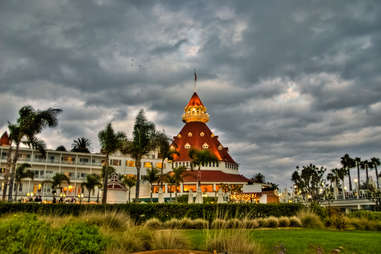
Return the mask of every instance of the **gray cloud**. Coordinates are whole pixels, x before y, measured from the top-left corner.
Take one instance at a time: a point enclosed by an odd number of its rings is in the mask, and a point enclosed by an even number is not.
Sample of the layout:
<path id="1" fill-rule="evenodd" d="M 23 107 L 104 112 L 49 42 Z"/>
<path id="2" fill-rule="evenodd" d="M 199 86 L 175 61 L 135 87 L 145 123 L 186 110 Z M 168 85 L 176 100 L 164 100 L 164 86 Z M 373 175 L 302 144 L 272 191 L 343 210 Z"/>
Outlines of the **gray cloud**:
<path id="1" fill-rule="evenodd" d="M 295 1 L 291 3 L 282 1 L 158 1 L 55 1 L 41 0 L 37 1 L 1 1 L 0 6 L 0 102 L 0 128 L 5 131 L 7 120 L 13 121 L 18 108 L 27 103 L 39 108 L 58 106 L 64 109 L 58 129 L 46 131 L 43 135 L 51 147 L 61 143 L 69 147 L 72 139 L 82 135 L 91 138 L 94 152 L 98 149 L 97 133 L 108 121 L 113 121 L 116 128 L 130 133 L 135 115 L 140 108 L 146 109 L 148 116 L 172 137 L 182 126 L 181 115 L 193 89 L 193 69 L 197 70 L 199 79 L 198 92 L 211 116 L 209 125 L 238 162 L 243 173 L 248 176 L 260 171 L 274 181 L 286 185 L 296 165 L 310 162 L 330 166 L 335 165 L 342 154 L 348 152 L 354 156 L 380 156 L 381 96 L 379 67 L 381 63 L 381 5 L 376 1 Z"/>

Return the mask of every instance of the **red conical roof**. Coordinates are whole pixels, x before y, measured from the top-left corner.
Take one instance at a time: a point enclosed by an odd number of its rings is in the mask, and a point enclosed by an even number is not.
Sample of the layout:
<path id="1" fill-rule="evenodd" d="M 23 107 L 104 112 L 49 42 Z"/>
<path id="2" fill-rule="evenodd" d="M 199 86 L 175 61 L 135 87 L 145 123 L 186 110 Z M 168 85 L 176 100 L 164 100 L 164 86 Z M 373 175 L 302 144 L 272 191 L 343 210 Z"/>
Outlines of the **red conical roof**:
<path id="1" fill-rule="evenodd" d="M 195 91 L 187 105 L 186 106 L 186 107 L 193 106 L 204 106 L 201 100 L 197 94 Z"/>
<path id="2" fill-rule="evenodd" d="M 3 146 L 10 145 L 9 137 L 7 132 L 5 131 L 1 137 L 0 140 L 0 146 Z"/>

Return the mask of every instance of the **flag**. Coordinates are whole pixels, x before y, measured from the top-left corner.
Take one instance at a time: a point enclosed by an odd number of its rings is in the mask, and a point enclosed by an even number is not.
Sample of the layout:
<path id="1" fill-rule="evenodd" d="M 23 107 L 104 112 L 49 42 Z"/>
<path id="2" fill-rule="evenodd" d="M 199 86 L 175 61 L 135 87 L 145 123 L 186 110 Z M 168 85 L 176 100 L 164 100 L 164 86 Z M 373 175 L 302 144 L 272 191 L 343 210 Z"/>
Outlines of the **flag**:
<path id="1" fill-rule="evenodd" d="M 197 79 L 197 75 L 195 71 L 194 73 L 194 80 L 196 83 Z"/>

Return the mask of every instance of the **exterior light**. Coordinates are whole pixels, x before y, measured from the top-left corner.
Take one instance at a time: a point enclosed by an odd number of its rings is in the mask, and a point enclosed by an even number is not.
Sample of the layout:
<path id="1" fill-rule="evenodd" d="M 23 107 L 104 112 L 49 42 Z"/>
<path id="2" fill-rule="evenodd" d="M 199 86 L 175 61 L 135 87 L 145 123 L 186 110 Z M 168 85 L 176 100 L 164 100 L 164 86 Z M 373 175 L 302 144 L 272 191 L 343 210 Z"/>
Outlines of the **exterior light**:
<path id="1" fill-rule="evenodd" d="M 354 182 L 357 183 L 358 181 L 357 177 L 356 179 L 355 177 Z"/>

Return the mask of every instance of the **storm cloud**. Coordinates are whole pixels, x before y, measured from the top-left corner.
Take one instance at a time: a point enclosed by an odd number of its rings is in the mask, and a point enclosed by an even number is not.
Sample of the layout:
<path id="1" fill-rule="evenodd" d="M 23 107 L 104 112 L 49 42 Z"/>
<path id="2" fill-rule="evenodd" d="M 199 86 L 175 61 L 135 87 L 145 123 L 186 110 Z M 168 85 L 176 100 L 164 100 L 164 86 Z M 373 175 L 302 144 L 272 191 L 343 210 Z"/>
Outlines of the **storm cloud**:
<path id="1" fill-rule="evenodd" d="M 240 165 L 240 171 L 247 177 L 259 172 L 283 186 L 290 184 L 289 179 L 296 165 L 311 163 L 333 167 L 337 166 L 339 157 L 345 153 L 366 158 L 381 155 L 381 3 L 377 1 L 197 1 L 82 1 L 38 0 L 34 1 L 0 1 L 0 129 L 4 132 L 8 121 L 14 121 L 18 108 L 28 103 L 37 108 L 59 107 L 64 110 L 56 129 L 46 131 L 41 135 L 52 149 L 62 144 L 69 148 L 74 137 L 85 136 L 91 139 L 92 151 L 99 151 L 97 133 L 111 120 L 115 128 L 130 135 L 134 119 L 139 109 L 144 108 L 149 119 L 171 136 L 176 135 L 182 126 L 181 117 L 183 110 L 193 91 L 193 70 L 197 70 L 199 80 L 197 90 L 210 115 L 210 127 Z"/>

